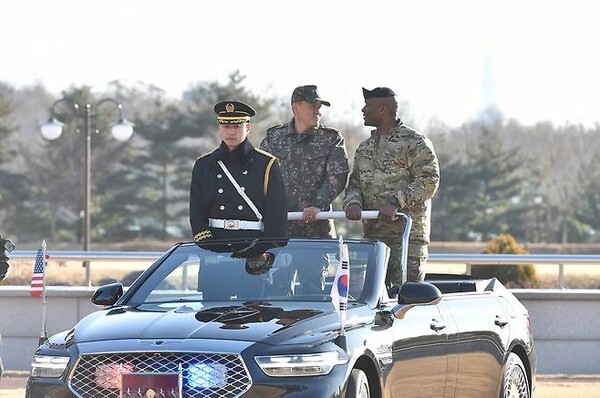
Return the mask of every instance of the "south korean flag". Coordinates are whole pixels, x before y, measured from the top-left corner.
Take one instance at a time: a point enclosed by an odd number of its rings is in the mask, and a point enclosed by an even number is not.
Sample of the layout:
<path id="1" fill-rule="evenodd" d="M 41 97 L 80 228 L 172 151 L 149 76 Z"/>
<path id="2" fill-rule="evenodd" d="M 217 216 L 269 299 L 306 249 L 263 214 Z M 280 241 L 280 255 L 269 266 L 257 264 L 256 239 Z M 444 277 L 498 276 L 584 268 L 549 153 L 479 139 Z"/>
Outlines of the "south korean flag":
<path id="1" fill-rule="evenodd" d="M 341 262 L 339 262 L 336 274 L 332 287 L 330 295 L 332 299 L 332 303 L 334 306 L 340 317 L 341 328 L 343 328 L 346 322 L 347 303 L 349 287 L 349 253 L 347 244 L 344 244 L 341 236 L 340 238 L 339 249 Z"/>

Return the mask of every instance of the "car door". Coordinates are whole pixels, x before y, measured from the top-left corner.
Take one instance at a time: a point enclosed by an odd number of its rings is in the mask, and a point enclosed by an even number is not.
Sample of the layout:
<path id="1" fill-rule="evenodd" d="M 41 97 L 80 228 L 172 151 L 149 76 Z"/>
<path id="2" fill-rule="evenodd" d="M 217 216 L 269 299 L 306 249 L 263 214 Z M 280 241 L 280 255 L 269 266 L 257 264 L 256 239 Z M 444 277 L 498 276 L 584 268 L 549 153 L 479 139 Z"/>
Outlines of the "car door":
<path id="1" fill-rule="evenodd" d="M 456 397 L 484 397 L 497 396 L 498 390 L 502 377 L 502 370 L 503 360 L 509 333 L 508 326 L 508 321 L 503 309 L 492 293 L 477 293 L 463 293 L 445 294 L 441 304 L 442 310 L 451 314 L 457 326 L 458 334 L 449 336 L 449 366 L 458 370 L 454 385 Z M 451 386 L 452 380 L 449 380 L 449 389 Z"/>
<path id="2" fill-rule="evenodd" d="M 393 340 L 393 363 L 387 378 L 385 387 L 386 395 L 393 397 L 443 397 L 446 383 L 447 363 L 447 330 L 453 326 L 442 315 L 438 305 L 418 305 L 408 310 L 402 319 L 395 319 L 392 326 Z"/>

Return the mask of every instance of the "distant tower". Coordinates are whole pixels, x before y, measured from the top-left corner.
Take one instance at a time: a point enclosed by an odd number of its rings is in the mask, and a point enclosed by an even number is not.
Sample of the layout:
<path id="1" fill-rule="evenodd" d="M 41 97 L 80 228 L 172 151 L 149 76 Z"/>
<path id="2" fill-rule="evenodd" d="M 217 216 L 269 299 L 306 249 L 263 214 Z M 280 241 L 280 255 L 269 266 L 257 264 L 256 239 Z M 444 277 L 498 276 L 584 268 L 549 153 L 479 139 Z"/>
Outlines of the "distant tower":
<path id="1" fill-rule="evenodd" d="M 477 119 L 480 121 L 492 122 L 497 120 L 502 117 L 500 110 L 497 103 L 495 84 L 495 76 L 493 66 L 493 56 L 489 53 L 484 56 L 483 75 L 479 108 L 477 114 Z"/>

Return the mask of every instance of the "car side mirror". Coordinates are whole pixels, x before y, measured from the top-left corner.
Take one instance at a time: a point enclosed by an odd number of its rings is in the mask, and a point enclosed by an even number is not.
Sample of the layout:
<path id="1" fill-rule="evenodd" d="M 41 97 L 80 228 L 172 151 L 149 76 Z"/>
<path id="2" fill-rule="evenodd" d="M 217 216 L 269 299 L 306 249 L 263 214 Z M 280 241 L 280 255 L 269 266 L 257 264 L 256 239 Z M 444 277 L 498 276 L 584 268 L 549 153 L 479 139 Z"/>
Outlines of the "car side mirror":
<path id="1" fill-rule="evenodd" d="M 93 295 L 92 299 L 92 303 L 99 306 L 109 306 L 115 304 L 118 300 L 123 294 L 123 287 L 121 283 L 112 283 L 110 284 L 104 285 L 98 288 Z"/>
<path id="2" fill-rule="evenodd" d="M 423 305 L 435 305 L 441 300 L 442 294 L 438 288 L 431 283 L 423 282 L 414 282 L 406 281 L 400 288 L 398 296 L 398 305 L 393 308 L 392 312 L 397 319 L 402 319 L 407 312 L 407 311 L 416 306 Z"/>

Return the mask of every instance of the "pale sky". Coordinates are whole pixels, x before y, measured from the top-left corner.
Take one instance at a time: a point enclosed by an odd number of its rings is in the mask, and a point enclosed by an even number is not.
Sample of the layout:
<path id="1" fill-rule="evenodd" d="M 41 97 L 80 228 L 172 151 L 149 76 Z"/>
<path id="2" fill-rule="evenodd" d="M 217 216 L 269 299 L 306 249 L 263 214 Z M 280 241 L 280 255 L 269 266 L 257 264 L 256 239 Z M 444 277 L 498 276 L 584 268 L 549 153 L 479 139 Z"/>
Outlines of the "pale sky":
<path id="1" fill-rule="evenodd" d="M 434 116 L 453 127 L 473 117 L 481 106 L 485 59 L 493 72 L 492 95 L 503 114 L 527 124 L 547 119 L 557 124 L 580 123 L 591 126 L 600 121 L 600 52 L 598 48 L 600 25 L 594 1 L 568 0 L 547 1 L 385 0 L 284 0 L 226 1 L 203 0 L 12 0 L 0 2 L 0 80 L 20 87 L 41 81 L 50 91 L 57 93 L 73 84 L 87 84 L 99 91 L 105 90 L 109 81 L 117 79 L 132 83 L 142 81 L 163 88 L 170 96 L 177 97 L 191 84 L 198 81 L 226 81 L 228 74 L 236 70 L 247 76 L 246 85 L 258 94 L 279 95 L 288 98 L 296 85 L 317 84 L 321 95 L 333 104 L 326 112 L 359 121 L 363 102 L 361 87 L 389 86 L 401 100 L 409 102 L 411 116 L 419 124 Z"/>

